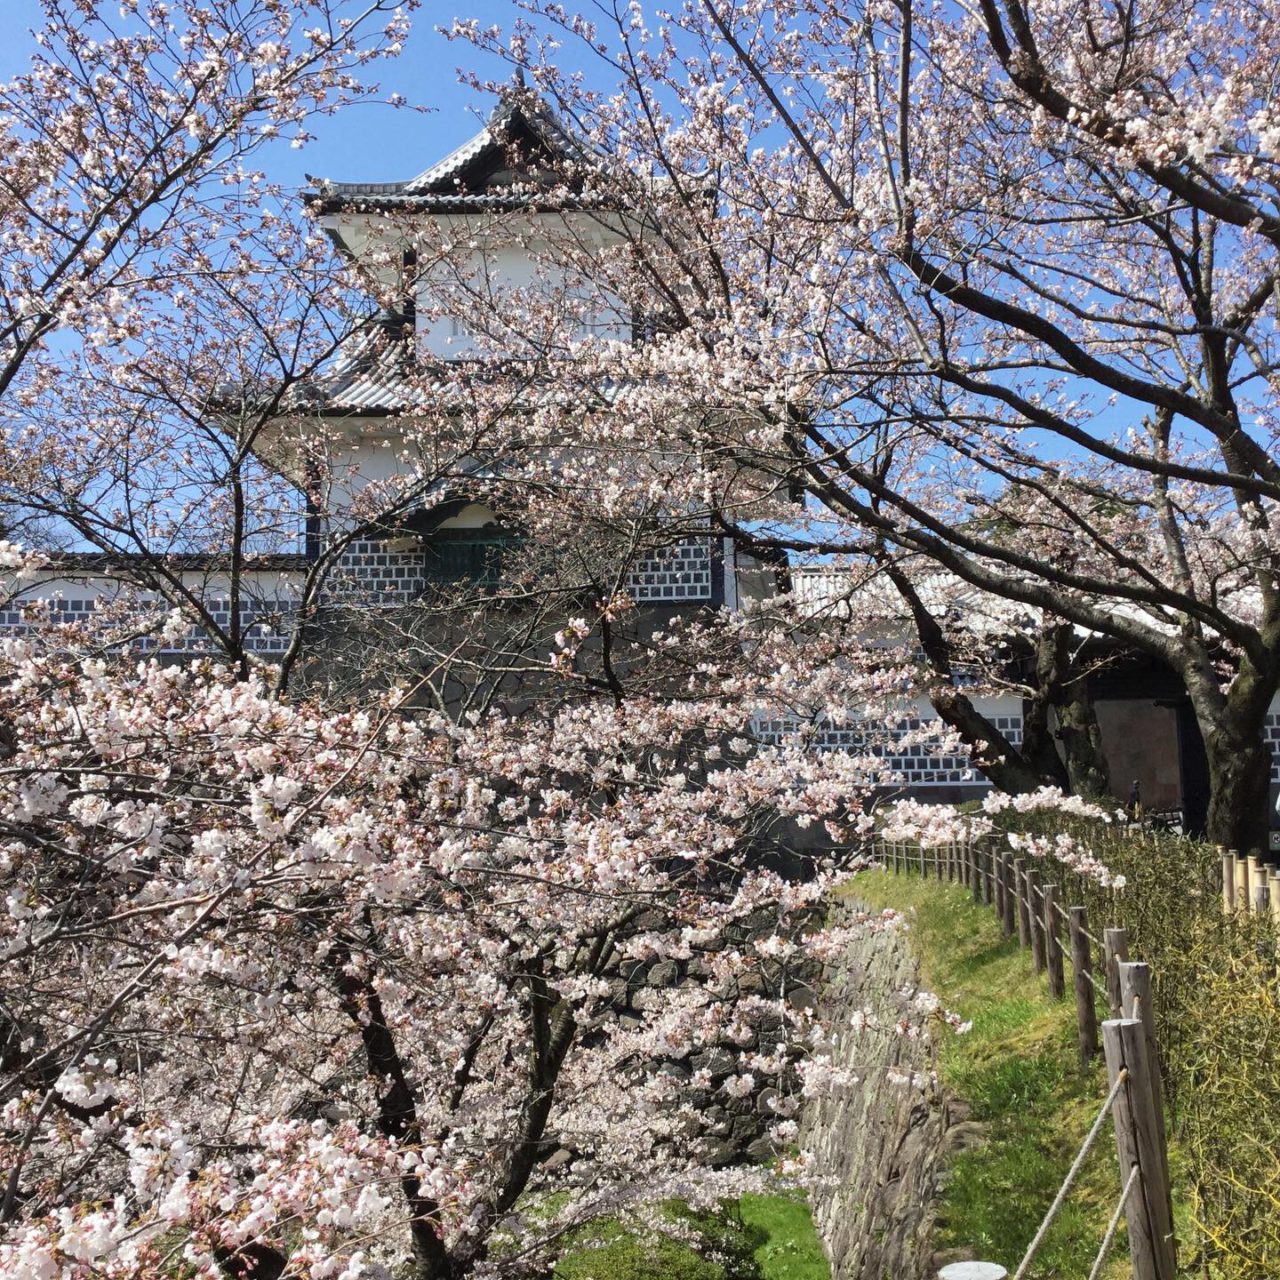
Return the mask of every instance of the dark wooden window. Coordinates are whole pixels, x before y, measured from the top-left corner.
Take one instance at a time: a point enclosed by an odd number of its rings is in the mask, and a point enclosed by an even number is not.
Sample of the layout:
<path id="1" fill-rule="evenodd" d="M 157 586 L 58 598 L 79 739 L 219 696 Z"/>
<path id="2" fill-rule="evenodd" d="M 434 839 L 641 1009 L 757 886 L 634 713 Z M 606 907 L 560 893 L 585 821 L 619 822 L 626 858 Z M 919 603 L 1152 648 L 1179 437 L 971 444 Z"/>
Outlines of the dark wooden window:
<path id="1" fill-rule="evenodd" d="M 494 529 L 453 530 L 437 535 L 425 544 L 425 580 L 430 587 L 466 583 L 495 588 L 500 580 L 504 553 L 515 544 L 510 534 Z"/>

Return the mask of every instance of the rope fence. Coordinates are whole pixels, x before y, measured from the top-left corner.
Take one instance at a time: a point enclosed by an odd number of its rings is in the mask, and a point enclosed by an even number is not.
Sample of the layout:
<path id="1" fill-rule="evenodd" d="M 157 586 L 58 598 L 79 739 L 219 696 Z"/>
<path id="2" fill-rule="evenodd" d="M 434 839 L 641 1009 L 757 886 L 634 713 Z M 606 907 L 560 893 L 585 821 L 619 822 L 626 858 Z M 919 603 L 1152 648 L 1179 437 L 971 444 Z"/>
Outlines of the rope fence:
<path id="1" fill-rule="evenodd" d="M 1112 1111 L 1113 1106 L 1121 1089 L 1129 1077 L 1127 1070 L 1122 1070 L 1117 1076 L 1094 1122 L 1084 1140 L 1063 1182 L 1014 1275 L 1014 1280 L 1023 1280 L 1060 1209 L 1066 1201 L 1068 1194 Z"/>
<path id="2" fill-rule="evenodd" d="M 1175 1280 L 1176 1256 L 1162 1091 L 1149 966 L 1129 960 L 1127 932 L 1122 928 L 1104 927 L 1101 940 L 1089 930 L 1086 906 L 1060 902 L 1061 885 L 1045 881 L 1029 860 L 995 848 L 990 836 L 932 846 L 877 837 L 872 854 L 890 871 L 963 884 L 971 890 L 974 904 L 992 907 L 1003 935 L 1030 952 L 1035 972 L 1046 974 L 1053 999 L 1066 998 L 1066 965 L 1070 964 L 1076 1012 L 1077 1043 L 1082 1064 L 1089 1065 L 1102 1050 L 1109 1079 L 1108 1095 L 1012 1280 L 1023 1280 L 1108 1119 L 1112 1120 L 1122 1182 L 1119 1198 L 1090 1273 L 1095 1280 L 1113 1244 L 1121 1216 L 1126 1220 L 1134 1280 Z M 1224 905 L 1229 883 L 1233 897 L 1247 897 L 1252 886 L 1254 903 L 1280 904 L 1280 874 L 1273 886 L 1244 880 L 1224 856 Z M 1098 1002 L 1103 1002 L 1110 1016 L 1099 1025 Z"/>

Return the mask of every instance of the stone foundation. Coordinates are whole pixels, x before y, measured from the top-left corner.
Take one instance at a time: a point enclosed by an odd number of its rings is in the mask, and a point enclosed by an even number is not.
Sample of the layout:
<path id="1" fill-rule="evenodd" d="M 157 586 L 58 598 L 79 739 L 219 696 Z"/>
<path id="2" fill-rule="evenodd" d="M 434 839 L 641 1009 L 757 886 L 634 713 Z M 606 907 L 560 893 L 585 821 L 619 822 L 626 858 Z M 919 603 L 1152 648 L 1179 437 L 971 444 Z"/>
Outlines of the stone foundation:
<path id="1" fill-rule="evenodd" d="M 934 1047 L 927 1039 L 910 1039 L 893 1031 L 919 981 L 918 965 L 911 950 L 909 931 L 866 935 L 852 946 L 843 961 L 826 972 L 822 1000 L 839 1037 L 835 1063 L 857 1072 L 857 1083 L 809 1104 L 801 1118 L 800 1146 L 814 1155 L 810 1200 L 816 1228 L 832 1265 L 833 1280 L 922 1280 L 935 1274 L 931 1239 L 943 1154 L 956 1146 L 961 1126 L 952 1126 L 948 1105 L 936 1081 Z M 862 1009 L 880 1025 L 859 1032 L 851 1029 L 851 1018 Z"/>

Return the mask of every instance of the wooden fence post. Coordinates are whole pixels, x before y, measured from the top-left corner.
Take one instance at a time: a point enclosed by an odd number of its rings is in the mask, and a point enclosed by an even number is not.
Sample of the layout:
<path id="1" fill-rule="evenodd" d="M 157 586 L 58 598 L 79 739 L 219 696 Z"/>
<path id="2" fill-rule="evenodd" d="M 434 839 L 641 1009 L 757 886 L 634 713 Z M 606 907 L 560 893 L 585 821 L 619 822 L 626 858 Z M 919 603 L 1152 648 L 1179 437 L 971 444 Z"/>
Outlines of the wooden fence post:
<path id="1" fill-rule="evenodd" d="M 1143 1029 L 1138 1019 L 1112 1019 L 1103 1023 L 1104 1046 L 1109 1079 L 1113 1087 L 1123 1069 L 1127 1074 L 1112 1105 L 1122 1185 L 1127 1184 L 1134 1166 L 1138 1168 L 1137 1179 L 1126 1200 L 1126 1215 L 1134 1280 L 1174 1280 L 1176 1262 L 1167 1184 L 1163 1180 Z"/>
<path id="2" fill-rule="evenodd" d="M 1142 1024 L 1147 1063 L 1159 1140 L 1159 1151 L 1166 1188 L 1170 1187 L 1169 1177 L 1167 1135 L 1165 1123 L 1162 1078 L 1155 1027 L 1155 1016 L 1150 967 L 1144 962 L 1124 962 L 1119 965 L 1122 1004 L 1125 1017 L 1138 1019 Z M 1169 1218 L 1172 1223 L 1172 1203 L 1170 1198 L 1168 1208 Z"/>
<path id="3" fill-rule="evenodd" d="M 1015 891 L 1016 877 L 1012 855 L 1008 850 L 1001 854 L 1000 865 L 1002 900 L 1002 932 L 1007 938 L 1015 933 L 1016 899 Z"/>
<path id="4" fill-rule="evenodd" d="M 996 853 L 993 842 L 986 841 L 982 853 L 982 899 L 983 905 L 992 906 L 996 895 L 996 871 L 995 867 Z"/>
<path id="5" fill-rule="evenodd" d="M 1113 1018 L 1123 1017 L 1119 965 L 1128 960 L 1127 931 L 1122 928 L 1107 928 L 1104 932 L 1104 954 L 1105 978 L 1109 1009 Z"/>
<path id="6" fill-rule="evenodd" d="M 1221 850 L 1222 874 L 1222 888 L 1223 910 L 1229 913 L 1235 910 L 1236 881 L 1235 862 L 1236 858 L 1235 851 Z"/>
<path id="7" fill-rule="evenodd" d="M 1026 888 L 1033 966 L 1037 974 L 1044 972 L 1046 966 L 1047 952 L 1042 900 L 1040 871 L 1030 868 L 1026 874 Z"/>
<path id="8" fill-rule="evenodd" d="M 1046 883 L 1042 889 L 1044 932 L 1044 948 L 1051 997 L 1061 999 L 1065 992 L 1063 951 L 1061 937 L 1061 925 L 1056 898 L 1057 886 Z"/>
<path id="9" fill-rule="evenodd" d="M 980 840 L 971 840 L 968 847 L 969 867 L 969 883 L 972 899 L 975 905 L 981 904 L 984 879 L 984 869 L 986 853 Z"/>
<path id="10" fill-rule="evenodd" d="M 918 859 L 919 873 L 922 880 L 926 875 L 925 848 L 923 843 L 918 843 Z"/>
<path id="11" fill-rule="evenodd" d="M 1017 910 L 1018 939 L 1020 947 L 1026 948 L 1030 943 L 1030 928 L 1026 876 L 1026 861 L 1022 858 L 1015 858 L 1013 865 L 1013 880 Z"/>
<path id="12" fill-rule="evenodd" d="M 1078 1041 L 1081 1063 L 1086 1066 L 1098 1052 L 1098 1027 L 1092 980 L 1092 956 L 1087 930 L 1087 914 L 1085 906 L 1074 906 L 1069 909 L 1069 924 L 1076 1009 Z"/>
<path id="13" fill-rule="evenodd" d="M 1270 915 L 1269 898 L 1269 890 L 1267 884 L 1263 883 L 1255 886 L 1254 890 L 1253 905 L 1254 912 L 1262 916 Z"/>

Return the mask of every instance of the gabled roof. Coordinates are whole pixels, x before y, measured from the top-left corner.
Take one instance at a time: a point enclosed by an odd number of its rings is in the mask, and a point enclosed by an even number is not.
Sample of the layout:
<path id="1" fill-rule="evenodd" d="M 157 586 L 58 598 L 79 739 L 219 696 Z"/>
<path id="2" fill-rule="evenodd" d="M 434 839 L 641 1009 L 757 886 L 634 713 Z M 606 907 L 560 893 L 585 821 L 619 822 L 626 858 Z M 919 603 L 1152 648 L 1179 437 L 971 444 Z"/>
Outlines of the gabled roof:
<path id="1" fill-rule="evenodd" d="M 413 178 L 398 182 L 339 182 L 310 178 L 316 188 L 305 197 L 314 211 L 324 213 L 347 209 L 368 210 L 394 209 L 436 213 L 601 206 L 599 198 L 581 196 L 583 167 L 595 157 L 589 147 L 572 133 L 546 103 L 526 92 L 516 92 L 498 104 L 481 130 L 460 147 Z"/>
<path id="2" fill-rule="evenodd" d="M 323 416 L 377 415 L 401 412 L 412 406 L 416 364 L 412 323 L 405 317 L 390 311 L 383 311 L 344 341 L 335 358 L 295 399 L 302 403 L 289 406 L 310 408 Z"/>
<path id="3" fill-rule="evenodd" d="M 337 418 L 389 416 L 470 403 L 474 394 L 489 384 L 500 385 L 514 410 L 538 408 L 562 394 L 559 384 L 529 380 L 522 395 L 512 397 L 508 378 L 524 368 L 518 361 L 425 361 L 419 354 L 410 318 L 386 309 L 359 328 L 342 345 L 334 360 L 311 381 L 292 390 L 284 406 L 286 412 Z M 607 379 L 579 389 L 582 399 L 598 407 L 614 405 L 626 389 L 619 382 Z"/>

